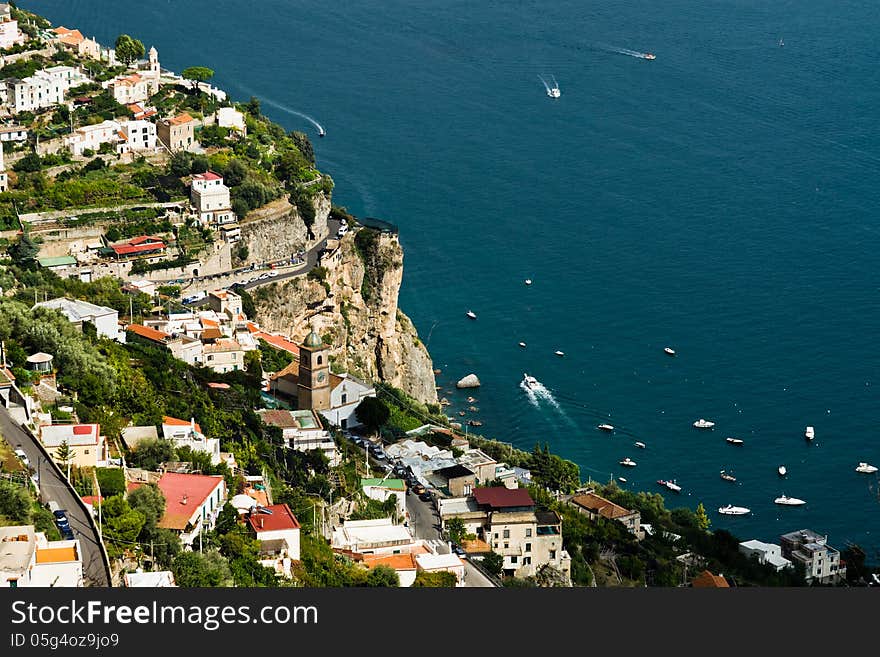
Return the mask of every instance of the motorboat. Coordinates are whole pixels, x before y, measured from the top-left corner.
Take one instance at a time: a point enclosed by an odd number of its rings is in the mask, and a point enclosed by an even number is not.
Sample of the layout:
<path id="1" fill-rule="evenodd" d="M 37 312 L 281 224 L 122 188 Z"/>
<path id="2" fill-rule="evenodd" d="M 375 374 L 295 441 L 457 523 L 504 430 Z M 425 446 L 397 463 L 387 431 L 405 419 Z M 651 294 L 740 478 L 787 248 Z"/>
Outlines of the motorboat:
<path id="1" fill-rule="evenodd" d="M 607 431 L 613 431 L 614 429 L 613 425 L 607 424 L 600 424 L 596 427 L 600 430 Z"/>
<path id="2" fill-rule="evenodd" d="M 815 436 L 815 431 L 813 426 L 807 426 L 805 430 L 805 438 L 808 440 L 813 440 Z"/>
<path id="3" fill-rule="evenodd" d="M 633 444 L 638 448 L 645 449 L 646 447 L 645 443 L 640 441 L 638 441 Z"/>
<path id="4" fill-rule="evenodd" d="M 525 285 L 530 285 L 532 284 L 532 280 L 530 279 L 525 279 Z"/>
<path id="5" fill-rule="evenodd" d="M 627 483 L 627 479 L 623 477 L 617 477 L 618 481 L 622 483 Z"/>
<path id="6" fill-rule="evenodd" d="M 526 343 L 524 342 L 519 342 L 519 346 L 522 348 L 524 348 L 526 347 Z"/>
<path id="7" fill-rule="evenodd" d="M 787 469 L 784 465 L 780 465 L 778 468 L 778 473 L 779 475 L 784 477 L 787 473 Z"/>
<path id="8" fill-rule="evenodd" d="M 319 137 L 323 138 L 325 135 L 326 134 L 323 128 L 322 127 L 319 131 Z"/>
<path id="9" fill-rule="evenodd" d="M 733 475 L 729 473 L 724 470 L 723 470 L 721 471 L 720 472 L 720 476 L 723 480 L 727 481 L 734 482 L 736 481 L 736 477 Z"/>
<path id="10" fill-rule="evenodd" d="M 726 442 L 737 445 L 741 445 L 745 442 L 743 440 L 738 438 L 732 437 L 726 437 Z"/>
<path id="11" fill-rule="evenodd" d="M 477 317 L 475 313 L 473 311 L 469 310 L 468 310 L 466 314 L 467 316 L 468 317 L 475 320 Z"/>
<path id="12" fill-rule="evenodd" d="M 696 428 L 705 429 L 709 429 L 715 427 L 715 423 L 711 421 L 706 420 L 701 418 L 696 421 L 692 424 Z"/>
<path id="13" fill-rule="evenodd" d="M 729 504 L 725 506 L 718 509 L 718 513 L 726 515 L 745 515 L 750 513 L 750 509 L 745 507 L 735 506 Z"/>
<path id="14" fill-rule="evenodd" d="M 547 95 L 552 98 L 561 98 L 561 93 L 560 89 L 558 85 L 556 85 L 547 89 Z"/>
<path id="15" fill-rule="evenodd" d="M 628 457 L 626 457 L 626 458 L 620 461 L 619 462 L 620 465 L 628 467 L 634 467 L 638 464 L 636 462 L 632 460 Z"/>
<path id="16" fill-rule="evenodd" d="M 656 59 L 656 55 L 652 53 L 645 53 L 644 56 L 644 58 L 648 60 L 652 60 Z"/>
<path id="17" fill-rule="evenodd" d="M 673 480 L 661 480 L 663 479 L 657 481 L 658 484 L 667 488 L 675 492 L 681 492 L 681 487 Z"/>
<path id="18" fill-rule="evenodd" d="M 556 355 L 561 357 L 564 356 L 564 352 L 558 350 L 554 352 L 555 354 Z"/>
<path id="19" fill-rule="evenodd" d="M 671 356 L 675 356 L 676 354 L 675 350 L 670 347 L 665 347 L 664 350 L 665 353 Z"/>
<path id="20" fill-rule="evenodd" d="M 535 390 L 541 385 L 538 380 L 534 377 L 524 373 L 524 377 L 522 383 L 530 390 Z"/>
<path id="21" fill-rule="evenodd" d="M 797 498 L 789 497 L 784 494 L 774 500 L 775 504 L 784 505 L 797 506 L 807 504 L 804 500 Z"/>
<path id="22" fill-rule="evenodd" d="M 856 468 L 855 467 L 856 472 L 865 473 L 869 474 L 874 473 L 878 471 L 878 467 L 871 465 L 866 462 L 860 462 Z"/>

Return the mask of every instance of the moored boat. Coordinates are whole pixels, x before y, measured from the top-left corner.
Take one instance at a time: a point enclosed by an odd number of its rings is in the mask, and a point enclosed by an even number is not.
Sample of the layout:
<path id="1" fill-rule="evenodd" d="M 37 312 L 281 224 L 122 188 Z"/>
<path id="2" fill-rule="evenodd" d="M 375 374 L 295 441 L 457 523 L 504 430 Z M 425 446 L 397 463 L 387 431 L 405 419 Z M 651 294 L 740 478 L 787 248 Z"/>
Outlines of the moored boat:
<path id="1" fill-rule="evenodd" d="M 561 357 L 564 356 L 564 352 L 560 350 L 558 350 L 554 352 L 555 354 L 556 355 Z"/>
<path id="2" fill-rule="evenodd" d="M 784 465 L 780 465 L 777 470 L 779 475 L 784 477 L 787 473 L 787 469 Z"/>
<path id="3" fill-rule="evenodd" d="M 632 460 L 628 457 L 627 457 L 620 461 L 619 460 L 619 464 L 623 466 L 630 467 L 634 467 L 638 464 L 636 462 Z"/>
<path id="4" fill-rule="evenodd" d="M 787 496 L 783 493 L 781 496 L 776 498 L 774 501 L 776 504 L 783 505 L 797 506 L 807 504 L 804 500 L 797 498 Z"/>
<path id="5" fill-rule="evenodd" d="M 472 319 L 477 319 L 477 318 L 476 314 L 471 310 L 468 310 L 466 314 L 467 316 L 468 317 Z"/>
<path id="6" fill-rule="evenodd" d="M 675 492 L 681 492 L 681 487 L 673 480 L 661 480 L 663 479 L 657 481 L 658 484 L 667 488 Z"/>
<path id="7" fill-rule="evenodd" d="M 726 442 L 736 445 L 741 445 L 745 442 L 743 440 L 738 438 L 732 437 L 727 437 Z"/>
<path id="8" fill-rule="evenodd" d="M 665 347 L 664 350 L 665 353 L 671 356 L 675 356 L 676 354 L 675 350 L 670 347 Z"/>
<path id="9" fill-rule="evenodd" d="M 729 473 L 724 470 L 721 470 L 720 475 L 721 478 L 727 481 L 734 482 L 736 481 L 736 477 L 733 475 Z"/>
<path id="10" fill-rule="evenodd" d="M 813 440 L 815 436 L 815 431 L 813 426 L 807 426 L 805 430 L 805 438 L 808 440 Z"/>
<path id="11" fill-rule="evenodd" d="M 614 426 L 609 424 L 604 423 L 599 425 L 598 424 L 597 429 L 605 431 L 609 431 L 609 432 L 614 430 Z"/>
<path id="12" fill-rule="evenodd" d="M 709 429 L 715 427 L 715 423 L 711 421 L 701 418 L 696 421 L 692 424 L 696 428 L 705 429 Z"/>
<path id="13" fill-rule="evenodd" d="M 856 472 L 865 473 L 871 474 L 877 472 L 878 468 L 875 466 L 871 465 L 866 462 L 860 462 L 856 468 L 855 467 Z"/>
<path id="14" fill-rule="evenodd" d="M 745 515 L 750 513 L 750 509 L 745 507 L 736 506 L 728 504 L 728 505 L 719 508 L 718 511 L 720 514 L 729 515 Z"/>
<path id="15" fill-rule="evenodd" d="M 640 441 L 637 441 L 633 444 L 638 448 L 645 449 L 646 447 L 645 443 Z"/>

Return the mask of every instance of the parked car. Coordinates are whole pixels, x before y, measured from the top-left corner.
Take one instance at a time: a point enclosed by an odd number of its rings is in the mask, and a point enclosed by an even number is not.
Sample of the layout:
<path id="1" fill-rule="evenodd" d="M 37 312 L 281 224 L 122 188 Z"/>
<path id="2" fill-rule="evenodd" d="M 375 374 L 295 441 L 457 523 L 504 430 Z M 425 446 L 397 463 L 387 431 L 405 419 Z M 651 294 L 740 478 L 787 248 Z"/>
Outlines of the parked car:
<path id="1" fill-rule="evenodd" d="M 346 225 L 342 225 L 337 232 L 337 236 L 341 238 L 342 237 L 348 232 L 348 229 Z"/>
<path id="2" fill-rule="evenodd" d="M 420 500 L 426 502 L 433 502 L 433 498 L 430 492 L 426 490 L 420 494 L 419 497 Z"/>
<path id="3" fill-rule="evenodd" d="M 411 487 L 414 493 L 420 496 L 427 491 L 426 490 L 425 488 L 422 484 L 417 483 Z"/>
<path id="4" fill-rule="evenodd" d="M 454 553 L 460 557 L 466 557 L 467 554 L 465 550 L 459 545 L 455 543 L 452 543 L 452 549 Z"/>
<path id="5" fill-rule="evenodd" d="M 15 449 L 14 452 L 15 454 L 24 465 L 28 469 L 30 466 L 29 460 L 25 452 L 21 449 Z"/>

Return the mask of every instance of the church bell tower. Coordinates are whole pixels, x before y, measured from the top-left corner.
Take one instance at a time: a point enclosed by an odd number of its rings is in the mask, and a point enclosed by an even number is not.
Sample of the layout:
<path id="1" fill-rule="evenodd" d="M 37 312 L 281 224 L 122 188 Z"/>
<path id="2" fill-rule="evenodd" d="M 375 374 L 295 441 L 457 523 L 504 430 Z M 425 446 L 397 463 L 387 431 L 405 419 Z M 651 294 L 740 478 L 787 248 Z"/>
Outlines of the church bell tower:
<path id="1" fill-rule="evenodd" d="M 326 346 L 313 328 L 300 347 L 298 383 L 298 408 L 322 411 L 330 408 L 330 376 L 328 355 Z"/>

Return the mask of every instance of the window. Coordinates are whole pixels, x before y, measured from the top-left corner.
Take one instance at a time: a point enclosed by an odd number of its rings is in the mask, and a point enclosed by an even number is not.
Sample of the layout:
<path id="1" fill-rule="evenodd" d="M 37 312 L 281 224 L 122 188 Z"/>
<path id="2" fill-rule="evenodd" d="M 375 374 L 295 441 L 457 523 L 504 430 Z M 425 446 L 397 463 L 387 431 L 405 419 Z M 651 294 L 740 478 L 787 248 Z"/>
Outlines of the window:
<path id="1" fill-rule="evenodd" d="M 511 559 L 511 563 L 514 564 L 518 563 L 518 557 L 516 556 L 512 556 Z"/>
<path id="2" fill-rule="evenodd" d="M 499 535 L 496 531 L 494 534 L 494 538 L 496 539 L 499 538 Z"/>
<path id="3" fill-rule="evenodd" d="M 319 365 L 321 365 L 323 360 L 322 355 L 317 355 L 316 359 L 316 363 Z"/>
<path id="4" fill-rule="evenodd" d="M 84 454 L 88 454 L 90 453 L 89 449 L 85 449 L 84 452 Z"/>
<path id="5" fill-rule="evenodd" d="M 525 546 L 525 552 L 531 552 L 531 543 L 526 543 Z"/>
<path id="6" fill-rule="evenodd" d="M 504 531 L 503 529 L 503 538 L 509 538 L 510 536 L 510 531 L 509 529 L 505 529 Z"/>
<path id="7" fill-rule="evenodd" d="M 507 542 L 504 543 L 504 548 L 507 549 L 509 548 L 509 543 Z"/>
<path id="8" fill-rule="evenodd" d="M 527 538 L 532 536 L 532 530 L 531 528 L 527 528 L 525 531 L 525 537 L 527 537 Z"/>
<path id="9" fill-rule="evenodd" d="M 549 554 L 549 558 L 552 560 L 555 560 L 556 558 L 556 550 L 550 550 Z"/>
<path id="10" fill-rule="evenodd" d="M 524 557 L 523 561 L 523 565 L 531 565 L 531 557 Z"/>
<path id="11" fill-rule="evenodd" d="M 347 394 L 345 393 L 344 392 L 341 396 L 341 402 L 342 404 L 346 404 L 347 402 Z"/>

